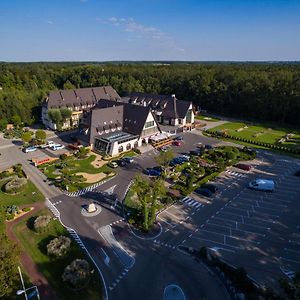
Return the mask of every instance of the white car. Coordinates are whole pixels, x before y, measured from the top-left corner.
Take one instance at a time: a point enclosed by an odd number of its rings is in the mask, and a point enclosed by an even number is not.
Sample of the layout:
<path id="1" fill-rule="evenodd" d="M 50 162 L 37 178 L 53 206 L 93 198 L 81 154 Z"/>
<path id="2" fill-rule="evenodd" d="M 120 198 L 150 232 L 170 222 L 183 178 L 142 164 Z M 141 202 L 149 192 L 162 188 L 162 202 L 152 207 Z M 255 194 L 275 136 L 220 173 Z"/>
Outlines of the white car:
<path id="1" fill-rule="evenodd" d="M 66 148 L 65 147 L 65 146 L 60 144 L 55 144 L 49 147 L 54 151 L 59 150 Z"/>
<path id="2" fill-rule="evenodd" d="M 275 187 L 275 182 L 273 180 L 267 179 L 256 179 L 252 181 L 248 185 L 250 189 L 258 190 L 260 191 L 264 191 L 273 192 Z"/>
<path id="3" fill-rule="evenodd" d="M 32 147 L 28 147 L 24 149 L 25 154 L 26 153 L 31 152 L 33 152 L 37 150 L 37 147 L 33 146 Z"/>
<path id="4" fill-rule="evenodd" d="M 50 141 L 49 141 L 48 140 L 47 145 L 50 147 L 57 144 L 54 143 L 56 142 Z"/>

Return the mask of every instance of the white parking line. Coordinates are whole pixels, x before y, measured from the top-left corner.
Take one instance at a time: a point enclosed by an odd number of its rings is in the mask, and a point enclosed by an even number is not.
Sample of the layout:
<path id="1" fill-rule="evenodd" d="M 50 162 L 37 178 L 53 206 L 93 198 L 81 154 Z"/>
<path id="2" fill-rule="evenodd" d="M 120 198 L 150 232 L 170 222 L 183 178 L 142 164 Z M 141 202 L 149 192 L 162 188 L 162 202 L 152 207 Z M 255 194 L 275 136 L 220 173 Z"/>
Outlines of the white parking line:
<path id="1" fill-rule="evenodd" d="M 164 219 L 160 217 L 157 218 L 164 222 L 170 226 L 172 227 L 170 228 L 174 228 L 178 225 L 177 224 L 173 225 Z"/>

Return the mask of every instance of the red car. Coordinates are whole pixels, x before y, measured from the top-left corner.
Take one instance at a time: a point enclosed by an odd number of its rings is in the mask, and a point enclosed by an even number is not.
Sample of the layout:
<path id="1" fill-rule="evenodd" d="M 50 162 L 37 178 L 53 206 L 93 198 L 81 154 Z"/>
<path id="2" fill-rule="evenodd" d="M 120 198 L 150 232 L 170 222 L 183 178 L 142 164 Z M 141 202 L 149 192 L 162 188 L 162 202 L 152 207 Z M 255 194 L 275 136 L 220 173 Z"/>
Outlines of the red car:
<path id="1" fill-rule="evenodd" d="M 173 144 L 175 146 L 181 146 L 182 144 L 182 142 L 177 140 L 178 141 L 174 141 Z"/>
<path id="2" fill-rule="evenodd" d="M 235 167 L 246 171 L 250 171 L 252 167 L 250 166 L 252 165 L 242 164 L 244 163 L 239 163 L 235 165 Z"/>

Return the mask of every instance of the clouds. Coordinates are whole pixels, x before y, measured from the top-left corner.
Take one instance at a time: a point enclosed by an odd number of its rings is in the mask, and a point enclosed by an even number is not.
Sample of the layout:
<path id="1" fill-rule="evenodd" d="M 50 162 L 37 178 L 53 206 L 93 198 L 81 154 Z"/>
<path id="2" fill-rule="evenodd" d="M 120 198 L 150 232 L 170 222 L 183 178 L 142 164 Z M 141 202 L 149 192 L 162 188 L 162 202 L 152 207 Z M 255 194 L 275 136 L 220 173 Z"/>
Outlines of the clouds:
<path id="1" fill-rule="evenodd" d="M 178 47 L 173 38 L 163 31 L 162 30 L 152 26 L 147 26 L 137 22 L 132 18 L 122 18 L 110 17 L 103 23 L 112 25 L 121 28 L 119 29 L 130 34 L 137 39 L 145 39 L 154 43 L 158 43 L 162 47 L 172 49 L 178 52 L 184 52 L 184 49 L 182 47 Z"/>

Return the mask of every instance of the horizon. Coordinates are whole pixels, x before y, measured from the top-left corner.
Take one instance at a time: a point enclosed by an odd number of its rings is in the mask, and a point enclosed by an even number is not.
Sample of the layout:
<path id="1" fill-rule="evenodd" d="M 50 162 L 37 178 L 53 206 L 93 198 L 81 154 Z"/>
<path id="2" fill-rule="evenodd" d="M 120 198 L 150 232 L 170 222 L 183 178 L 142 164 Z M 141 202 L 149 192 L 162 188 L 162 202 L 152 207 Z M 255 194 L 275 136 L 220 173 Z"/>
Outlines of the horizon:
<path id="1" fill-rule="evenodd" d="M 28 0 L 25 6 L 22 0 L 0 1 L 0 37 L 2 44 L 0 51 L 0 61 L 9 62 L 73 62 L 94 61 L 98 62 L 117 61 L 149 61 L 236 62 L 300 61 L 300 38 L 298 32 L 300 25 L 300 0 L 280 0 L 244 1 L 232 0 L 222 1 L 218 0 L 206 1 L 188 0 L 184 2 L 180 0 L 132 0 L 128 1 L 116 0 L 58 0 L 48 1 Z"/>

